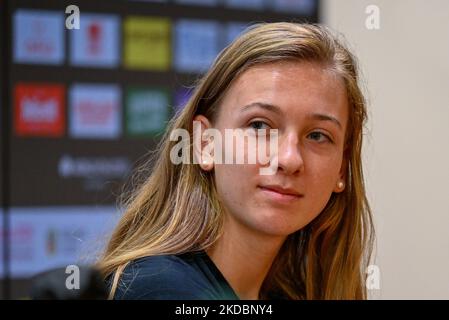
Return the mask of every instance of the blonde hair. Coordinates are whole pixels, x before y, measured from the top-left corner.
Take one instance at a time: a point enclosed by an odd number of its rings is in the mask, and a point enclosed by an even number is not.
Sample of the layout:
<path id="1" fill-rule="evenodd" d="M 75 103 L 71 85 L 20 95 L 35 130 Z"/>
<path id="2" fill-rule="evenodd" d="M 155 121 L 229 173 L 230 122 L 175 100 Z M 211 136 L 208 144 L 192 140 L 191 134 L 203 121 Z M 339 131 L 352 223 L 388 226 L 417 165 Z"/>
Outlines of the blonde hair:
<path id="1" fill-rule="evenodd" d="M 216 116 L 222 98 L 238 75 L 254 65 L 287 60 L 314 62 L 325 65 L 343 79 L 348 95 L 349 115 L 344 156 L 346 163 L 346 189 L 341 193 L 333 193 L 325 208 L 309 225 L 288 236 L 263 283 L 260 293 L 261 300 L 279 296 L 286 299 L 366 299 L 365 270 L 372 252 L 374 233 L 370 208 L 365 193 L 361 156 L 363 128 L 366 117 L 366 103 L 359 86 L 357 65 L 354 56 L 328 29 L 320 25 L 289 23 L 265 23 L 254 25 L 220 53 L 209 70 L 198 83 L 191 97 L 181 112 L 171 119 L 151 162 L 151 174 L 130 195 L 124 203 L 125 211 L 112 235 L 104 253 L 97 265 L 105 276 L 113 277 L 110 299 L 114 296 L 121 274 L 129 262 L 145 256 L 182 253 L 207 249 L 220 237 L 222 229 L 222 208 L 214 185 L 213 172 L 205 172 L 197 165 L 182 164 L 176 165 L 170 161 L 170 151 L 179 142 L 170 140 L 170 131 L 181 128 L 192 134 L 194 116 L 200 113 L 213 120 Z"/>

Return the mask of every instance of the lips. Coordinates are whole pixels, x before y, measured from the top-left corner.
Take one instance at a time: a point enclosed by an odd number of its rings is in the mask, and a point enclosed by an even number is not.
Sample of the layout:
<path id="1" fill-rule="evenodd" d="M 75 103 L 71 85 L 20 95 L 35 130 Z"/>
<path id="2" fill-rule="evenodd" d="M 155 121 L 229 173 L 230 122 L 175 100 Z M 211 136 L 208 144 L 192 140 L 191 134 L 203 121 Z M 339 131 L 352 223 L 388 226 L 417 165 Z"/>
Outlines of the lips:
<path id="1" fill-rule="evenodd" d="M 303 195 L 292 188 L 277 186 L 279 185 L 262 185 L 258 187 L 262 189 L 262 190 L 283 196 L 291 198 L 299 198 L 303 197 Z"/>

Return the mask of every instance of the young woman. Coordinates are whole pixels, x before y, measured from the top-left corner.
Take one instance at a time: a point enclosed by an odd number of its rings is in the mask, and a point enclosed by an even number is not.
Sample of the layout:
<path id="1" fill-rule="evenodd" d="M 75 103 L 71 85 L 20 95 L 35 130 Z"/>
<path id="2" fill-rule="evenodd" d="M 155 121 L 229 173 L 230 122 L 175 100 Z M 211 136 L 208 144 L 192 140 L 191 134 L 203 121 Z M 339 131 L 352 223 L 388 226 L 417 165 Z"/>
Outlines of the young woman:
<path id="1" fill-rule="evenodd" d="M 151 173 L 126 202 L 126 209 L 98 265 L 110 285 L 110 298 L 121 299 L 366 299 L 365 270 L 371 254 L 373 231 L 370 209 L 365 193 L 361 156 L 363 127 L 366 117 L 365 101 L 359 86 L 355 57 L 325 28 L 318 25 L 287 23 L 266 23 L 253 26 L 221 52 L 210 69 L 198 84 L 192 96 L 182 111 L 171 120 L 152 162 Z M 185 129 L 192 137 L 194 120 L 200 124 L 201 134 L 212 128 L 224 134 L 226 129 L 242 129 L 258 135 L 261 129 L 278 129 L 278 143 L 275 171 L 270 175 L 260 175 L 261 163 L 226 164 L 214 162 L 212 158 L 196 163 L 174 163 L 171 158 L 178 141 L 171 141 L 170 134 L 174 129 Z M 190 145 L 192 157 L 205 147 L 202 143 Z"/>

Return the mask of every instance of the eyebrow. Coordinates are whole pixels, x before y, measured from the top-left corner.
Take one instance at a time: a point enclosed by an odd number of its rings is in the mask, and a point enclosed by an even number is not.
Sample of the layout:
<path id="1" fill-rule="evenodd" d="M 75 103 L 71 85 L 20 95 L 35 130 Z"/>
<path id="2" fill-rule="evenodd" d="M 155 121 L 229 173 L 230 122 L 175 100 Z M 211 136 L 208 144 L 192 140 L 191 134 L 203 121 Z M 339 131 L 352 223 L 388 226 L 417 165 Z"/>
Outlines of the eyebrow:
<path id="1" fill-rule="evenodd" d="M 277 114 L 281 116 L 282 112 L 281 109 L 277 106 L 272 104 L 261 102 L 253 102 L 241 108 L 241 112 L 244 112 L 250 109 L 256 108 L 258 107 Z M 312 113 L 307 116 L 309 118 L 318 120 L 323 121 L 330 121 L 335 124 L 341 129 L 343 129 L 343 128 L 339 120 L 331 115 L 319 113 Z"/>
<path id="2" fill-rule="evenodd" d="M 258 107 L 259 107 L 266 110 L 280 115 L 282 112 L 280 108 L 278 106 L 267 103 L 261 102 L 254 102 L 242 107 L 241 112 L 244 112 L 250 109 L 252 109 Z"/>
<path id="3" fill-rule="evenodd" d="M 334 117 L 326 114 L 314 113 L 310 115 L 309 116 L 309 117 L 317 120 L 324 121 L 330 121 L 335 124 L 341 129 L 343 129 L 343 128 L 340 122 Z"/>

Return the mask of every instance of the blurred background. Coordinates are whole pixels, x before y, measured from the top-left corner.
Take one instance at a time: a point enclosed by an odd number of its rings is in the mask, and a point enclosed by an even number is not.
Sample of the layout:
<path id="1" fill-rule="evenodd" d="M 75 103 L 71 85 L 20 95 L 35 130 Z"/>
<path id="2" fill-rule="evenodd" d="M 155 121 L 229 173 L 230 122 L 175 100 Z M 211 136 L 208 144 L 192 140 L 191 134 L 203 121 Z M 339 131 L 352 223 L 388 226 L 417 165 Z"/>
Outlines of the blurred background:
<path id="1" fill-rule="evenodd" d="M 31 277 L 52 268 L 92 262 L 100 251 L 121 213 L 116 199 L 133 170 L 156 145 L 170 117 L 183 107 L 197 79 L 204 73 L 221 50 L 252 23 L 281 21 L 320 22 L 343 34 L 360 61 L 370 116 L 364 148 L 364 156 L 367 186 L 377 229 L 376 265 L 380 271 L 380 287 L 370 291 L 372 299 L 449 299 L 449 187 L 449 99 L 447 92 L 449 73 L 449 2 L 442 0 L 372 0 L 168 0 L 164 1 L 86 0 L 62 1 L 15 0 L 0 2 L 1 20 L 0 47 L 2 54 L 0 66 L 1 123 L 0 218 L 0 299 L 27 299 Z M 79 9 L 79 29 L 76 24 L 76 9 Z"/>

